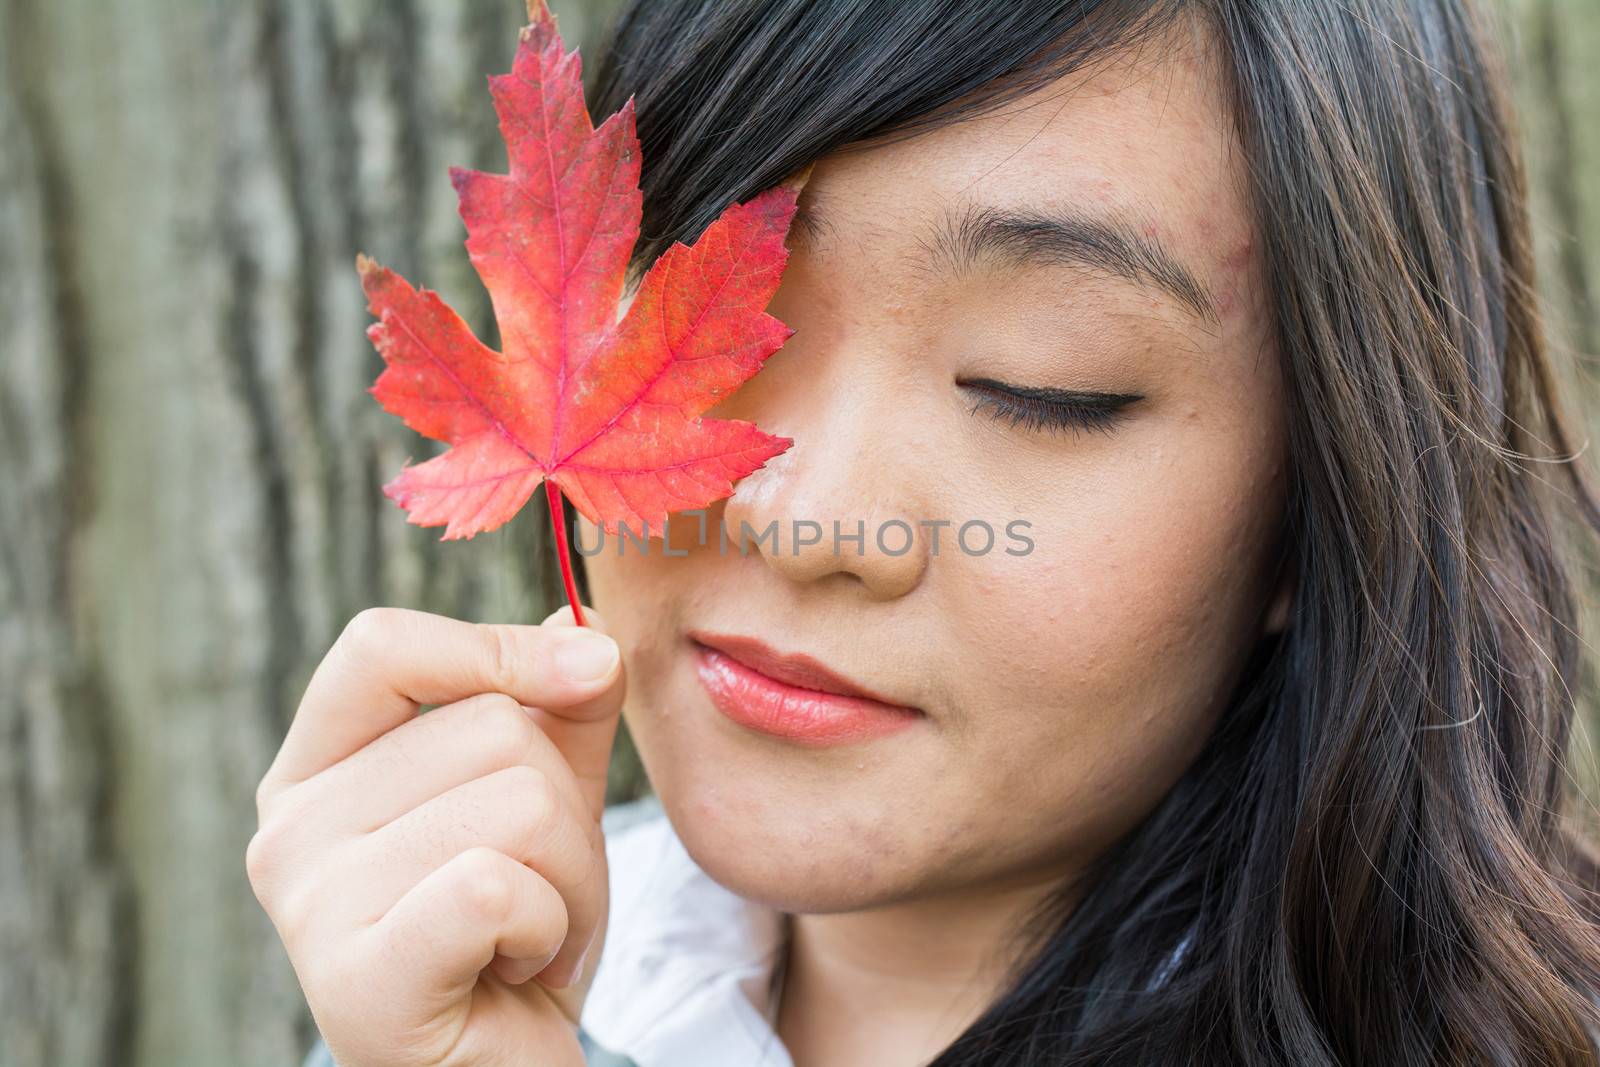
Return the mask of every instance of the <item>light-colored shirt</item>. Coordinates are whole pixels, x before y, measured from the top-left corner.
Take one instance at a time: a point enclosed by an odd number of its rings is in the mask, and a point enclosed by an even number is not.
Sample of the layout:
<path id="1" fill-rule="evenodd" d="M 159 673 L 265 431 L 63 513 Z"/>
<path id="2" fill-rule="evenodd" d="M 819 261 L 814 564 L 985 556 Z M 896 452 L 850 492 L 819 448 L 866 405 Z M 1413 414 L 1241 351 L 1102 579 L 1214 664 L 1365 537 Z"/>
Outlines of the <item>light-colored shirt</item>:
<path id="1" fill-rule="evenodd" d="M 630 824 L 606 837 L 611 903 L 605 947 L 579 1021 L 590 1042 L 631 1059 L 639 1067 L 790 1067 L 793 1061 L 777 1036 L 768 991 L 784 937 L 782 912 L 753 904 L 713 881 L 690 857 L 657 802 L 651 798 L 617 819 Z"/>

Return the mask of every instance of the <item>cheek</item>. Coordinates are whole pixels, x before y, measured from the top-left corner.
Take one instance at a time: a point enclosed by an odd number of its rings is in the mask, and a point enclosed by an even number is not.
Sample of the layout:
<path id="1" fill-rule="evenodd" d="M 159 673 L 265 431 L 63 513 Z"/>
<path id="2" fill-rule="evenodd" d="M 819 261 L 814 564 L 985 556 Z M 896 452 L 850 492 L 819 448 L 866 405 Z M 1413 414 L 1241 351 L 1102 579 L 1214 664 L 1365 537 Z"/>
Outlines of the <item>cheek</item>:
<path id="1" fill-rule="evenodd" d="M 1171 450 L 1169 459 L 1144 459 L 1132 470 L 1058 497 L 1056 510 L 1035 522 L 1033 554 L 1024 557 L 962 560 L 973 570 L 967 581 L 954 583 L 968 602 L 954 605 L 948 617 L 971 621 L 959 639 L 973 654 L 966 676 L 972 681 L 958 701 L 980 752 L 967 766 L 987 777 L 979 792 L 1012 798 L 1025 789 L 1028 803 L 1053 814 L 1083 843 L 1114 837 L 1155 802 L 1198 751 L 1256 636 L 1256 621 L 1265 592 L 1265 568 L 1278 513 L 1277 479 L 1262 464 L 1230 448 Z M 995 640 L 1008 632 L 1025 640 Z"/>
<path id="2" fill-rule="evenodd" d="M 584 559 L 584 569 L 593 606 L 605 620 L 606 629 L 622 648 L 626 668 L 629 704 L 646 698 L 669 665 L 675 649 L 670 638 L 677 632 L 675 607 L 682 599 L 674 594 L 672 585 L 686 560 L 662 557 L 659 542 L 651 542 L 649 553 L 642 552 L 630 541 L 619 556 L 615 539 L 606 539 L 600 552 Z M 582 533 L 584 546 L 602 545 L 596 530 L 586 528 Z"/>

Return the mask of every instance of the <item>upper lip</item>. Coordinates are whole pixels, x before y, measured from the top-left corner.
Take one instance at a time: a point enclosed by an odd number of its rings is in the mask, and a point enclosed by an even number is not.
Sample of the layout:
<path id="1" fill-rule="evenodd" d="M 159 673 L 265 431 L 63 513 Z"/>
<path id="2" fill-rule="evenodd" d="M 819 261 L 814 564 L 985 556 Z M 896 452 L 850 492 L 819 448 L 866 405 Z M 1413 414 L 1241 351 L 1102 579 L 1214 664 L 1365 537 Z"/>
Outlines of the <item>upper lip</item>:
<path id="1" fill-rule="evenodd" d="M 773 679 L 796 687 L 871 700 L 894 707 L 906 707 L 837 673 L 816 659 L 803 653 L 788 653 L 777 651 L 758 639 L 745 636 L 692 630 L 688 635 L 692 640 L 709 647 Z"/>

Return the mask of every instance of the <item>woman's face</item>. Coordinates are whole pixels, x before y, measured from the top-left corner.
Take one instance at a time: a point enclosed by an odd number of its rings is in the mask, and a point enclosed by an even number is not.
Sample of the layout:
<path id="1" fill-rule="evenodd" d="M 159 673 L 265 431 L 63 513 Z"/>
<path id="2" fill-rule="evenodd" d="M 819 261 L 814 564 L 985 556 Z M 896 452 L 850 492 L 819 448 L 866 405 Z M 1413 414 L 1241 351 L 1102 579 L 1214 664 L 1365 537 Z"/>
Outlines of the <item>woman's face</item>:
<path id="1" fill-rule="evenodd" d="M 826 157 L 813 168 L 790 239 L 791 259 L 770 311 L 797 331 L 763 369 L 708 416 L 747 419 L 795 443 L 707 511 L 705 544 L 694 515 L 672 522 L 669 546 L 610 540 L 586 562 L 595 601 L 625 651 L 630 690 L 625 714 L 652 783 L 691 856 L 718 882 L 747 897 L 791 911 L 844 911 L 934 894 L 1041 882 L 1072 871 L 1147 814 L 1199 751 L 1256 640 L 1285 621 L 1288 591 L 1273 572 L 1284 499 L 1285 445 L 1280 382 L 1240 160 L 1213 59 L 1199 37 L 1183 47 L 1110 62 L 991 112 L 890 146 Z M 740 725 L 712 699 L 717 677 L 690 633 L 751 637 L 779 654 L 801 653 L 917 716 L 894 733 L 821 744 Z M 1063 427 L 1057 393 L 1029 402 L 1029 389 L 1136 396 L 1098 428 Z M 601 535 L 584 522 L 581 542 L 592 549 Z"/>

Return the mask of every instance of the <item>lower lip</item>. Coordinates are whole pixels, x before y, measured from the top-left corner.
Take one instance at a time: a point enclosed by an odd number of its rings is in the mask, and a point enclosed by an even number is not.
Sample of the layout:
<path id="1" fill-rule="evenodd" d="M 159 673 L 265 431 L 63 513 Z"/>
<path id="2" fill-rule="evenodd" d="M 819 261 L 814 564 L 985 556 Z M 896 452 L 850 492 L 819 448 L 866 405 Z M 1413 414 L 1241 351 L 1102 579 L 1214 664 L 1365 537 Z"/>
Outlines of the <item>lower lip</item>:
<path id="1" fill-rule="evenodd" d="M 715 706 L 729 719 L 747 728 L 803 745 L 826 746 L 884 736 L 905 729 L 923 716 L 918 712 L 868 699 L 801 688 L 773 679 L 710 647 L 694 644 L 697 674 Z"/>

